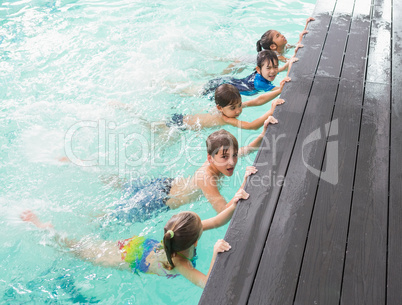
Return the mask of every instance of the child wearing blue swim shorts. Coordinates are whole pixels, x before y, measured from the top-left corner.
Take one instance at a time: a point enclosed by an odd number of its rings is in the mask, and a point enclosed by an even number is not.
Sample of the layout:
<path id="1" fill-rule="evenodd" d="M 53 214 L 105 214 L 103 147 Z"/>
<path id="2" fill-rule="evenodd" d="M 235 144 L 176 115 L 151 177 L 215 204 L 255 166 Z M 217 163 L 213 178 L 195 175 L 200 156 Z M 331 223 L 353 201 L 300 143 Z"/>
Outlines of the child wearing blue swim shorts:
<path id="1" fill-rule="evenodd" d="M 231 177 L 234 173 L 237 162 L 239 156 L 244 156 L 258 149 L 270 123 L 277 123 L 271 116 L 265 123 L 262 131 L 249 145 L 239 148 L 236 138 L 231 134 L 225 130 L 220 130 L 213 133 L 208 137 L 206 142 L 207 150 L 207 159 L 201 167 L 190 177 L 159 178 L 148 181 L 135 180 L 123 185 L 124 189 L 124 194 L 113 211 L 108 215 L 116 219 L 122 220 L 126 222 L 142 222 L 152 218 L 160 213 L 168 210 L 177 208 L 200 199 L 203 195 L 218 213 L 231 206 L 235 197 L 228 202 L 220 193 L 220 181 L 224 176 Z M 239 189 L 242 189 L 248 176 L 258 171 L 254 166 L 247 166 L 245 174 L 243 184 Z M 109 182 L 109 185 L 121 186 L 121 182 L 117 179 Z"/>
<path id="2" fill-rule="evenodd" d="M 169 178 L 158 178 L 148 181 L 138 179 L 125 184 L 124 187 L 124 194 L 120 203 L 115 208 L 112 214 L 112 216 L 122 220 L 133 222 L 140 222 L 151 218 L 162 212 L 169 210 L 169 206 L 166 204 L 169 198 L 170 190 L 172 185 L 173 179 Z"/>
<path id="3" fill-rule="evenodd" d="M 221 84 L 215 91 L 215 100 L 216 108 L 212 109 L 210 112 L 190 115 L 175 114 L 170 121 L 154 126 L 158 133 L 168 132 L 170 128 L 175 128 L 181 130 L 190 129 L 197 130 L 205 128 L 210 128 L 229 125 L 243 129 L 248 129 L 255 130 L 260 128 L 268 117 L 272 116 L 277 105 L 281 105 L 285 102 L 283 99 L 279 99 L 272 101 L 271 107 L 267 112 L 251 122 L 238 120 L 238 117 L 243 113 L 243 108 L 263 105 L 280 93 L 284 84 L 289 79 L 284 79 L 281 84 L 280 90 L 268 92 L 261 95 L 254 99 L 244 102 L 243 103 L 239 90 L 231 84 Z M 275 119 L 271 117 L 270 122 L 275 123 Z"/>
<path id="4" fill-rule="evenodd" d="M 272 102 L 270 110 L 258 118 L 251 122 L 242 121 L 237 119 L 240 115 L 244 107 L 251 107 L 263 105 L 275 98 L 281 93 L 285 83 L 290 81 L 290 77 L 285 77 L 281 82 L 279 87 L 276 87 L 271 83 L 275 78 L 278 72 L 278 60 L 276 55 L 271 51 L 262 51 L 259 55 L 259 60 L 256 72 L 244 79 L 239 80 L 231 78 L 227 79 L 222 78 L 213 80 L 204 88 L 204 94 L 214 93 L 216 107 L 207 113 L 188 115 L 175 113 L 168 122 L 153 122 L 154 131 L 160 135 L 165 133 L 169 133 L 171 128 L 175 128 L 180 130 L 191 129 L 197 130 L 205 128 L 211 128 L 220 126 L 229 125 L 244 129 L 256 129 L 260 128 L 268 117 L 273 115 L 275 107 L 285 102 L 282 98 Z M 253 99 L 243 102 L 240 94 L 253 94 L 260 91 L 268 91 Z M 125 109 L 129 109 L 130 105 L 114 102 L 113 106 Z M 275 122 L 272 118 L 271 122 Z"/>
<path id="5" fill-rule="evenodd" d="M 243 129 L 249 129 L 256 130 L 263 126 L 265 120 L 272 116 L 277 105 L 281 105 L 285 102 L 282 98 L 272 101 L 271 107 L 267 112 L 251 122 L 246 121 L 242 121 L 238 119 L 245 107 L 251 107 L 263 105 L 278 95 L 281 91 L 285 83 L 291 79 L 287 78 L 281 82 L 279 90 L 267 92 L 253 99 L 243 102 L 239 90 L 234 86 L 230 84 L 224 84 L 219 86 L 215 91 L 215 102 L 216 106 L 210 112 L 190 115 L 180 114 L 174 114 L 169 121 L 153 122 L 152 125 L 153 132 L 161 136 L 169 134 L 172 128 L 180 130 L 198 130 L 206 128 L 211 128 L 229 125 Z M 113 103 L 114 105 L 124 109 L 128 109 L 129 105 Z M 271 117 L 270 123 L 276 123 L 275 119 Z"/>

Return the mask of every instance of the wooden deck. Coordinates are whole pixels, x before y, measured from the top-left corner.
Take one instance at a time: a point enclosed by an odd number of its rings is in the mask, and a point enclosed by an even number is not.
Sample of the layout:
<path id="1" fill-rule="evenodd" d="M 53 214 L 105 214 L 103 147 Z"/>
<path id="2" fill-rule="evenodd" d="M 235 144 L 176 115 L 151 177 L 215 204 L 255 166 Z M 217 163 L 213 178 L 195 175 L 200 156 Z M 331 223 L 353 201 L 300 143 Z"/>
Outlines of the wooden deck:
<path id="1" fill-rule="evenodd" d="M 199 304 L 265 304 L 284 305 L 288 304 L 361 305 L 402 304 L 402 57 L 402 0 L 318 0 L 314 14 L 316 21 L 309 24 L 309 34 L 302 40 L 305 47 L 298 52 L 299 62 L 294 65 L 290 75 L 293 81 L 286 85 L 282 97 L 287 101 L 274 112 L 280 123 L 270 128 L 255 161 L 260 172 L 250 178 L 246 187 L 251 199 L 239 203 L 225 238 L 232 246 L 231 251 L 219 255 Z M 285 177 L 284 183 L 272 183 L 272 175 Z"/>

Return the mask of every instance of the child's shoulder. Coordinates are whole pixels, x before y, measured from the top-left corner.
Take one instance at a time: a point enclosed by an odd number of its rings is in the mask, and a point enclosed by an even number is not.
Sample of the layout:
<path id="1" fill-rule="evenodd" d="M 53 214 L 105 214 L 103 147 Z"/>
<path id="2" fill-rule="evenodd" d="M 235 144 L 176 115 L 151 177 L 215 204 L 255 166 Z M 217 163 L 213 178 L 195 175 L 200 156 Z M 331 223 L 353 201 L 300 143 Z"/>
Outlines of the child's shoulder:
<path id="1" fill-rule="evenodd" d="M 210 165 L 208 161 L 207 161 L 198 169 L 197 169 L 194 175 L 194 180 L 195 184 L 199 187 L 205 187 L 213 185 L 213 186 L 217 186 L 217 181 L 219 181 L 219 177 L 212 173 L 209 167 Z"/>

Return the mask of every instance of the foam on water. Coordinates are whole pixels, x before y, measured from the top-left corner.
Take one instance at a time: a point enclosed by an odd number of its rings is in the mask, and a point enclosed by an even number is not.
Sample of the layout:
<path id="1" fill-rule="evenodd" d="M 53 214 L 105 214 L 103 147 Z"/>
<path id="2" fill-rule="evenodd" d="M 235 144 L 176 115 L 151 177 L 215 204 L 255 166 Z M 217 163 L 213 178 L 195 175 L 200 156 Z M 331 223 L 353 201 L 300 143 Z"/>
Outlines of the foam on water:
<path id="1" fill-rule="evenodd" d="M 122 195 L 122 191 L 102 182 L 110 176 L 122 174 L 127 177 L 189 176 L 206 160 L 205 139 L 213 130 L 174 132 L 169 142 L 164 138 L 155 138 L 149 127 L 150 122 L 168 119 L 175 113 L 187 114 L 205 112 L 214 105 L 204 97 L 179 95 L 172 87 L 200 86 L 221 73 L 234 59 L 256 56 L 255 43 L 267 29 L 277 29 L 286 35 L 290 43 L 295 42 L 314 6 L 314 0 L 248 1 L 157 1 L 150 2 L 126 0 L 113 1 L 93 0 L 23 0 L 14 2 L 3 2 L 0 6 L 0 241 L 1 278 L 0 283 L 0 303 L 25 303 L 180 304 L 197 304 L 202 291 L 183 278 L 170 279 L 149 275 L 138 275 L 100 267 L 78 259 L 54 245 L 51 236 L 22 222 L 18 216 L 24 209 L 32 209 L 45 221 L 52 221 L 57 230 L 73 238 L 109 239 L 118 240 L 141 234 L 161 239 L 164 224 L 173 215 L 182 210 L 195 210 L 203 219 L 216 215 L 205 197 L 178 210 L 163 213 L 144 223 L 124 224 L 101 216 L 114 207 Z M 196 266 L 207 274 L 215 241 L 224 236 L 227 226 L 204 233 L 198 247 L 200 259 Z M 241 184 L 245 168 L 253 163 L 254 155 L 239 161 L 233 178 L 224 180 L 221 193 L 229 201 Z M 224 127 L 239 139 L 240 145 L 250 142 L 257 132 Z M 242 119 L 250 122 L 269 109 L 270 105 L 243 110 Z M 61 162 L 69 149 L 81 162 Z M 131 105 L 131 111 L 117 109 L 111 106 L 114 101 Z M 235 76 L 244 77 L 253 71 L 253 65 L 248 65 L 246 70 Z M 284 75 L 275 80 L 276 86 Z"/>

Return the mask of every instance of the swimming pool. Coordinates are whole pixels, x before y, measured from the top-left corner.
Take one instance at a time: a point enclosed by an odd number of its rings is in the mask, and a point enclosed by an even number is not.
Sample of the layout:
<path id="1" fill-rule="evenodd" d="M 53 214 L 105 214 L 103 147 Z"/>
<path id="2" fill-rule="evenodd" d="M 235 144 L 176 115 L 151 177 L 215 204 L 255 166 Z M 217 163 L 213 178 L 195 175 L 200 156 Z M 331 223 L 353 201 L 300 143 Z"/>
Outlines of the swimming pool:
<path id="1" fill-rule="evenodd" d="M 210 100 L 198 97 L 183 97 L 171 91 L 171 83 L 202 84 L 221 72 L 232 60 L 255 52 L 255 43 L 266 30 L 273 28 L 283 32 L 290 42 L 295 42 L 316 1 L 187 1 L 131 1 L 23 0 L 2 3 L 0 7 L 0 95 L 1 99 L 0 136 L 0 221 L 1 225 L 0 242 L 0 297 L 1 303 L 39 303 L 166 304 L 197 304 L 202 291 L 182 278 L 168 279 L 150 275 L 138 275 L 95 266 L 80 260 L 54 247 L 48 236 L 20 221 L 19 214 L 26 209 L 32 209 L 44 220 L 51 220 L 57 229 L 76 239 L 90 234 L 93 238 L 122 239 L 139 233 L 159 239 L 165 223 L 177 210 L 162 214 L 147 222 L 127 225 L 98 218 L 105 210 L 111 209 L 121 195 L 121 190 L 110 187 L 101 181 L 113 175 L 136 177 L 190 176 L 206 158 L 204 142 L 211 130 L 177 133 L 171 145 L 153 137 L 144 121 L 157 121 L 165 119 L 175 113 L 195 113 L 205 111 L 213 105 Z M 207 273 L 215 241 L 224 236 L 227 226 L 203 234 L 198 247 L 199 259 L 196 267 Z M 229 201 L 241 183 L 245 168 L 253 162 L 255 154 L 238 162 L 235 176 L 224 181 L 223 195 Z M 216 215 L 207 201 L 202 199 L 178 210 L 193 210 L 203 219 Z M 243 146 L 258 132 L 238 130 L 228 127 Z M 256 118 L 269 108 L 243 110 L 242 119 L 249 120 Z M 81 165 L 58 161 L 69 151 L 84 161 Z M 114 101 L 130 104 L 132 111 L 118 110 L 108 105 Z M 253 71 L 250 65 L 239 77 Z"/>

